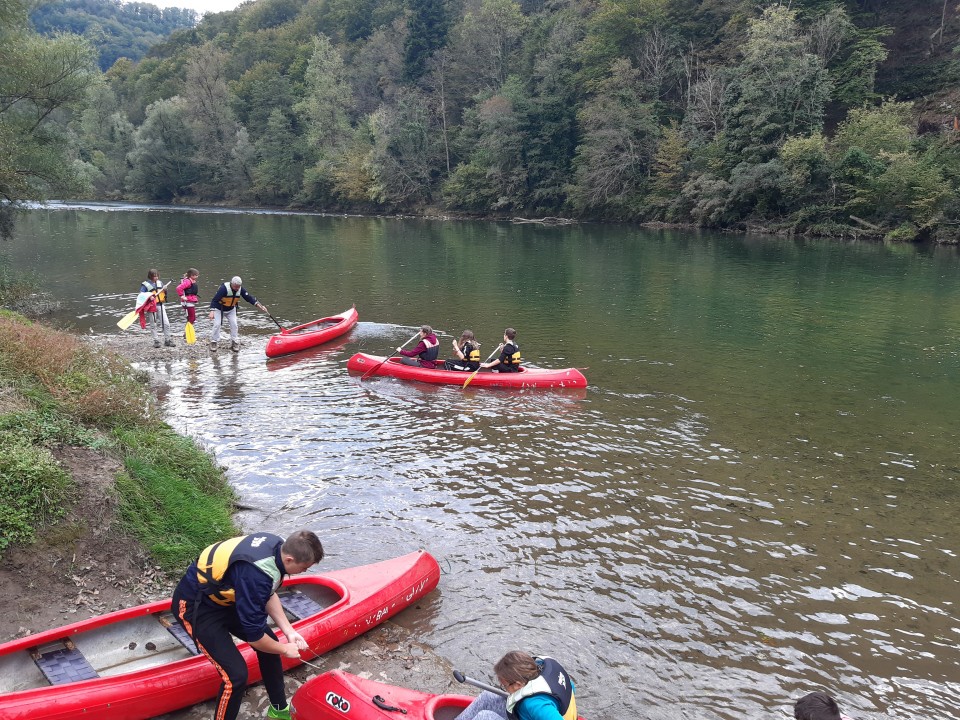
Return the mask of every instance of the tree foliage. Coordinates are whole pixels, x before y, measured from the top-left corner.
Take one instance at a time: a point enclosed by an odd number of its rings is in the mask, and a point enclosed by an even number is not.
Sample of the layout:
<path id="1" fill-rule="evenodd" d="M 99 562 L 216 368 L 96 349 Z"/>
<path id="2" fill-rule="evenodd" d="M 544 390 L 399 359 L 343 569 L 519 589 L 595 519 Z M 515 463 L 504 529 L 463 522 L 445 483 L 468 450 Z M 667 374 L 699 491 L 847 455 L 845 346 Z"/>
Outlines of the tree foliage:
<path id="1" fill-rule="evenodd" d="M 950 90 L 960 81 L 960 65 L 952 51 L 960 34 L 960 18 L 939 13 L 936 22 L 905 0 L 865 5 L 855 0 L 798 0 L 757 4 L 746 0 L 409 0 L 257 0 L 165 36 L 140 61 L 118 59 L 100 79 L 85 71 L 65 77 L 55 93 L 27 95 L 0 112 L 0 141 L 12 150 L 0 157 L 0 177 L 17 177 L 8 163 L 28 161 L 35 170 L 29 194 L 88 180 L 97 196 L 291 205 L 322 209 L 417 210 L 441 206 L 450 211 L 587 216 L 598 219 L 658 220 L 735 228 L 758 225 L 792 232 L 873 233 L 898 238 L 956 239 L 960 225 L 960 133 Z M 83 52 L 75 39 L 40 40 L 25 30 L 25 6 L 6 1 L 3 29 L 4 93 L 51 70 L 42 53 Z M 900 97 L 921 86 L 925 95 L 909 102 L 881 99 L 894 88 Z M 913 48 L 912 37 L 934 38 L 923 49 Z M 88 106 L 74 112 L 69 106 L 82 95 Z"/>

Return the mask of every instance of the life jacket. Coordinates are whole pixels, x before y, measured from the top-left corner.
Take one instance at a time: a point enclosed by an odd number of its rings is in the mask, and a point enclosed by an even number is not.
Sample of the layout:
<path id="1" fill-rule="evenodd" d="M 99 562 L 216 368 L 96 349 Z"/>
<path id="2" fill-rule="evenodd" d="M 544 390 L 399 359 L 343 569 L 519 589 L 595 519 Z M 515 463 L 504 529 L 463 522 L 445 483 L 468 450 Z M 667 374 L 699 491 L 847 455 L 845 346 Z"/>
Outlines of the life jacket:
<path id="1" fill-rule="evenodd" d="M 181 297 L 181 305 L 188 306 L 196 303 L 198 299 L 198 293 L 199 289 L 197 283 L 194 281 L 190 281 L 185 278 L 177 288 L 178 293 Z M 183 284 L 189 282 L 188 285 Z"/>
<path id="2" fill-rule="evenodd" d="M 242 286 L 234 292 L 232 286 L 229 282 L 224 283 L 225 295 L 219 301 L 219 305 L 226 309 L 234 308 L 239 302 L 241 298 Z"/>
<path id="3" fill-rule="evenodd" d="M 510 342 L 504 346 L 503 351 L 504 359 L 500 361 L 502 364 L 514 367 L 519 367 L 522 359 L 519 347 L 516 343 Z"/>
<path id="4" fill-rule="evenodd" d="M 470 341 L 466 341 L 460 348 L 461 352 L 464 356 L 464 361 L 470 363 L 480 363 L 480 356 L 479 345 Z"/>
<path id="5" fill-rule="evenodd" d="M 137 306 L 143 306 L 142 312 L 156 312 L 158 303 L 161 304 L 165 301 L 166 291 L 161 289 L 163 286 L 158 278 L 157 284 L 152 284 L 149 280 L 145 280 L 141 286 L 137 301 Z"/>
<path id="6" fill-rule="evenodd" d="M 566 720 L 577 720 L 578 716 L 572 682 L 564 669 L 557 661 L 547 657 L 535 657 L 536 662 L 541 668 L 541 674 L 507 697 L 506 704 L 507 713 L 510 720 L 518 720 L 517 708 L 525 699 L 534 695 L 546 694 L 553 698 L 557 704 L 559 713 Z"/>
<path id="7" fill-rule="evenodd" d="M 277 565 L 275 558 L 278 549 L 284 541 L 281 537 L 266 532 L 233 538 L 216 543 L 206 548 L 200 555 L 197 561 L 197 579 L 201 593 L 217 604 L 227 606 L 234 604 L 236 600 L 234 588 L 225 582 L 224 578 L 229 568 L 238 561 L 250 562 L 272 579 L 274 593 L 282 583 L 283 573 Z"/>
<path id="8" fill-rule="evenodd" d="M 435 335 L 429 335 L 422 339 L 426 349 L 417 356 L 421 359 L 419 360 L 430 362 L 436 361 L 439 354 L 439 342 Z"/>

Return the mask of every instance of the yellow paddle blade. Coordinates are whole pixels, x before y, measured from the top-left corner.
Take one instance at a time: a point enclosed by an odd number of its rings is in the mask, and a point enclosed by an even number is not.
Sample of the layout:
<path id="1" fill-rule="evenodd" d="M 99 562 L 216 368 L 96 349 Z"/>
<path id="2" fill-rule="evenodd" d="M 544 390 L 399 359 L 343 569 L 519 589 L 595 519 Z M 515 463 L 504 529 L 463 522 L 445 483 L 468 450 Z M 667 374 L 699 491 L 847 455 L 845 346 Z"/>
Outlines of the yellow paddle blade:
<path id="1" fill-rule="evenodd" d="M 137 310 L 134 310 L 122 318 L 117 324 L 118 327 L 123 330 L 127 329 L 136 319 L 138 315 Z"/>
<path id="2" fill-rule="evenodd" d="M 189 322 L 186 322 L 184 333 L 186 342 L 190 345 L 194 344 L 196 340 L 196 336 L 195 329 L 193 324 Z"/>
<path id="3" fill-rule="evenodd" d="M 462 387 L 462 389 L 466 389 L 466 388 L 479 371 L 479 367 L 478 370 L 473 371 L 470 375 L 465 381 Z"/>

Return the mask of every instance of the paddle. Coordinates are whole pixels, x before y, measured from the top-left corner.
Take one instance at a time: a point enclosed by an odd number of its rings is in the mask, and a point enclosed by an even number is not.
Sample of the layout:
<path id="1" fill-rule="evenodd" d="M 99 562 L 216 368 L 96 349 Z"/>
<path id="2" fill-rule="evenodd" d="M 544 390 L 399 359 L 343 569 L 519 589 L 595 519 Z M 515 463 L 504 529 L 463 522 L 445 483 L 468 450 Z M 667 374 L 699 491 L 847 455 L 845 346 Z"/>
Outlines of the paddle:
<path id="1" fill-rule="evenodd" d="M 196 335 L 194 326 L 192 322 L 187 322 L 184 331 L 185 339 L 188 345 L 193 345 L 196 341 Z"/>
<path id="2" fill-rule="evenodd" d="M 466 388 L 479 371 L 481 369 L 478 365 L 478 368 L 474 371 L 471 374 L 465 381 L 461 389 L 466 389 Z M 503 345 L 501 343 L 491 354 L 484 362 L 488 362 L 502 349 Z"/>
<path id="3" fill-rule="evenodd" d="M 391 355 L 389 355 L 379 363 L 361 376 L 361 381 L 365 380 L 368 377 L 381 367 Z M 407 346 L 409 343 L 415 339 L 420 336 L 419 330 L 415 335 L 411 337 L 399 347 L 401 349 Z"/>
<path id="4" fill-rule="evenodd" d="M 284 328 L 268 311 L 267 313 L 270 318 L 278 327 L 281 331 L 285 333 L 286 332 L 286 328 Z"/>
<path id="5" fill-rule="evenodd" d="M 502 697 L 508 697 L 507 693 L 501 689 L 490 685 L 481 681 L 476 680 L 465 675 L 458 670 L 454 670 L 453 673 L 454 678 L 459 682 L 473 685 L 479 688 L 493 693 Z"/>
<path id="6" fill-rule="evenodd" d="M 125 330 L 130 327 L 143 307 L 150 301 L 149 297 L 145 302 L 122 318 L 117 324 L 120 329 Z M 163 287 L 158 290 L 151 291 L 150 296 L 154 297 L 161 291 L 165 290 L 170 283 L 169 280 Z"/>

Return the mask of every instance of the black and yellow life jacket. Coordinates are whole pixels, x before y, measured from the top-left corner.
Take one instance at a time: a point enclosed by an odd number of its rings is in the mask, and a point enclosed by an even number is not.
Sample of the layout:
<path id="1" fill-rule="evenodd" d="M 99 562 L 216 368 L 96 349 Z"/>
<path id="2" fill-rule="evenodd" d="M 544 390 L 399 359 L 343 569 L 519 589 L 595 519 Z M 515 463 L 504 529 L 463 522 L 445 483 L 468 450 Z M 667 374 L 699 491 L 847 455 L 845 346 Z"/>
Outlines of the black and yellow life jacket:
<path id="1" fill-rule="evenodd" d="M 519 347 L 516 343 L 510 342 L 504 346 L 502 353 L 503 358 L 501 361 L 502 364 L 515 367 L 519 367 L 522 360 Z"/>
<path id="2" fill-rule="evenodd" d="M 232 285 L 228 282 L 224 283 L 225 295 L 219 300 L 219 304 L 225 309 L 229 309 L 237 306 L 241 298 L 242 286 L 235 291 L 233 290 Z"/>
<path id="3" fill-rule="evenodd" d="M 234 604 L 236 599 L 234 589 L 224 579 L 228 570 L 234 563 L 242 561 L 251 563 L 272 579 L 274 592 L 279 588 L 283 577 L 283 572 L 277 565 L 275 558 L 278 549 L 284 542 L 283 538 L 269 533 L 259 533 L 222 541 L 209 546 L 200 555 L 197 561 L 197 579 L 201 593 L 217 604 L 227 606 Z"/>
<path id="4" fill-rule="evenodd" d="M 479 363 L 481 359 L 480 356 L 479 344 L 468 341 L 461 346 L 461 352 L 464 357 L 464 361 L 471 363 Z"/>

